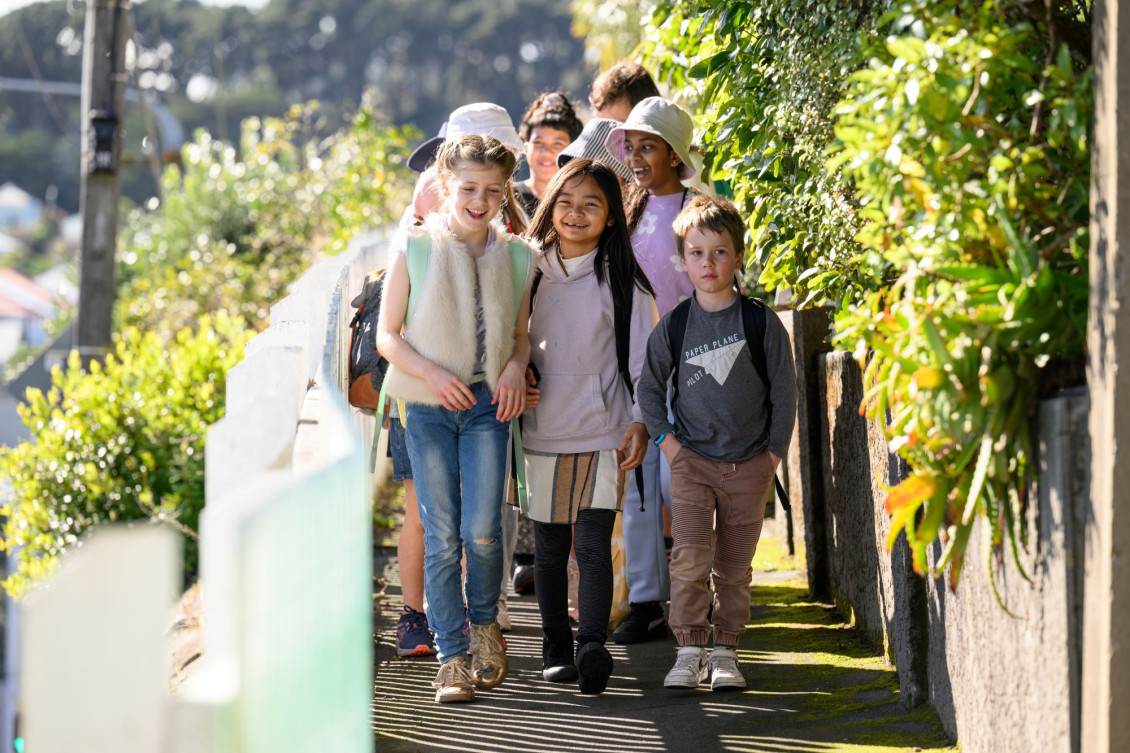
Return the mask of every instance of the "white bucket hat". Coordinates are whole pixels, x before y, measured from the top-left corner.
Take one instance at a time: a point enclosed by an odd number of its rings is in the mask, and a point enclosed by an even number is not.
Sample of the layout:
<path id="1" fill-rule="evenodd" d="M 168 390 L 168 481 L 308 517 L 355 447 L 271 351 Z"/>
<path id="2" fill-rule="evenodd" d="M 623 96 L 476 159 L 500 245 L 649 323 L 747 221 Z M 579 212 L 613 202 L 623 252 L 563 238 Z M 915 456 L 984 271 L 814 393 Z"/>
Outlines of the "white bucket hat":
<path id="1" fill-rule="evenodd" d="M 625 131 L 641 131 L 655 135 L 665 140 L 682 160 L 678 173 L 681 181 L 693 178 L 696 172 L 692 164 L 691 149 L 695 126 L 692 116 L 679 105 L 659 97 L 649 97 L 636 104 L 625 122 L 609 133 L 606 144 L 612 155 L 622 163 L 627 164 L 624 148 Z"/>
<path id="2" fill-rule="evenodd" d="M 458 108 L 451 113 L 447 122 L 446 141 L 454 141 L 466 135 L 492 136 L 520 155 L 524 152 L 525 146 L 519 136 L 507 111 L 502 107 L 492 103 L 475 103 Z"/>
<path id="3" fill-rule="evenodd" d="M 578 137 L 561 151 L 557 158 L 558 167 L 562 167 L 572 158 L 584 158 L 593 160 L 610 168 L 626 183 L 633 181 L 633 174 L 624 163 L 614 157 L 606 145 L 609 133 L 621 124 L 617 121 L 606 118 L 594 118 L 587 123 Z"/>
<path id="4" fill-rule="evenodd" d="M 517 132 L 507 111 L 497 104 L 481 102 L 463 106 L 453 111 L 446 122 L 441 126 L 439 135 L 421 144 L 411 155 L 408 161 L 409 168 L 422 173 L 434 159 L 441 145 L 446 141 L 454 141 L 466 135 L 492 136 L 500 141 L 520 158 L 523 156 L 525 147 Z"/>

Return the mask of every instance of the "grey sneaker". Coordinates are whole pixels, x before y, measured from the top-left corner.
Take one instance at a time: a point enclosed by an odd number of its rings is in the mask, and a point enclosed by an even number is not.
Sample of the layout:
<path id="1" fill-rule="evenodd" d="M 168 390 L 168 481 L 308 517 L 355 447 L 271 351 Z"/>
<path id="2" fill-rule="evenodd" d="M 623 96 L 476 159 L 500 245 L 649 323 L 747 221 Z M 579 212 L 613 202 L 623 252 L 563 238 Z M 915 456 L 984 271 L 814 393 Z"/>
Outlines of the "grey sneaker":
<path id="1" fill-rule="evenodd" d="M 436 689 L 435 702 L 442 703 L 469 702 L 475 700 L 475 689 L 464 657 L 458 656 L 441 665 L 434 682 Z"/>
<path id="2" fill-rule="evenodd" d="M 746 687 L 746 681 L 739 668 L 735 648 L 715 647 L 709 658 L 708 667 L 711 688 L 714 692 L 741 689 Z"/>
<path id="3" fill-rule="evenodd" d="M 704 647 L 692 646 L 685 646 L 679 648 L 675 664 L 666 676 L 663 687 L 670 688 L 695 688 L 707 677 L 707 655 Z"/>
<path id="4" fill-rule="evenodd" d="M 498 623 L 494 621 L 488 625 L 470 625 L 471 642 L 475 649 L 471 667 L 471 677 L 478 688 L 487 689 L 498 686 L 508 675 L 508 662 L 505 646 Z"/>

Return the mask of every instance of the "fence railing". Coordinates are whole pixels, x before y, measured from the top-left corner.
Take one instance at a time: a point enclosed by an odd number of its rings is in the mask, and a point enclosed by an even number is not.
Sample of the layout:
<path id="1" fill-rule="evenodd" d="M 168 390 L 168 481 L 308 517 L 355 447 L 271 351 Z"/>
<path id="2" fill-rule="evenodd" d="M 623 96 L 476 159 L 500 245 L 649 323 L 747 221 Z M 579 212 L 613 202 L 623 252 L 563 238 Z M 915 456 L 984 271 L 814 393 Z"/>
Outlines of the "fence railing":
<path id="1" fill-rule="evenodd" d="M 338 753 L 369 753 L 374 745 L 370 725 L 372 689 L 372 599 L 371 496 L 384 467 L 368 468 L 374 420 L 346 405 L 350 306 L 367 270 L 381 261 L 388 239 L 377 233 L 355 243 L 345 254 L 315 264 L 271 310 L 271 326 L 248 344 L 244 359 L 228 373 L 226 416 L 210 428 L 206 444 L 206 506 L 201 518 L 202 651 L 173 698 L 170 694 L 167 637 L 172 608 L 179 594 L 180 539 L 169 530 L 153 525 L 104 529 L 64 562 L 50 585 L 27 601 L 23 652 L 23 729 L 30 751 L 174 751 L 178 753 L 224 751 L 332 750 Z"/>

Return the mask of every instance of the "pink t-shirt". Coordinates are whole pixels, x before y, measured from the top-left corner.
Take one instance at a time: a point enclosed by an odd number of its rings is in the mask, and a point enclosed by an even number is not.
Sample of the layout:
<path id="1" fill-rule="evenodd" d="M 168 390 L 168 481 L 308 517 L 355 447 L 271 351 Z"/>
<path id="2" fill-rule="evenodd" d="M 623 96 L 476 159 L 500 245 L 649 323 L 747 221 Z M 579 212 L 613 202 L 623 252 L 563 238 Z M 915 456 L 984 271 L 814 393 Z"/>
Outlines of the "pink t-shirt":
<path id="1" fill-rule="evenodd" d="M 636 258 L 655 291 L 655 300 L 660 318 L 682 301 L 692 296 L 693 285 L 684 271 L 678 255 L 672 225 L 687 196 L 685 191 L 661 196 L 650 195 L 644 213 L 631 239 Z"/>

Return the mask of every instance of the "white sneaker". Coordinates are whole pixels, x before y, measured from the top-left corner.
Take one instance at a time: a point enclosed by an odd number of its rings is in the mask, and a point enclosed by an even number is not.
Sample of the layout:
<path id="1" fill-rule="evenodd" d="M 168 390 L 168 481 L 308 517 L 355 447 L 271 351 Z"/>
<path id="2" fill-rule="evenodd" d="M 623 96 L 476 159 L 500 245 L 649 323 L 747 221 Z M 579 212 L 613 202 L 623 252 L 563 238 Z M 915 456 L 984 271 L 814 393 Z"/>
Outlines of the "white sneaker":
<path id="1" fill-rule="evenodd" d="M 498 603 L 498 613 L 496 618 L 502 632 L 510 632 L 512 629 L 512 624 L 510 616 L 508 612 L 507 604 L 506 600 L 500 600 Z"/>
<path id="2" fill-rule="evenodd" d="M 708 663 L 709 674 L 712 692 L 741 689 L 746 687 L 746 681 L 739 668 L 735 648 L 715 647 L 711 654 Z"/>
<path id="3" fill-rule="evenodd" d="M 664 680 L 664 688 L 695 688 L 707 677 L 707 656 L 705 648 L 696 646 L 685 646 L 679 648 L 676 661 Z"/>

